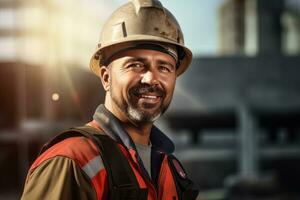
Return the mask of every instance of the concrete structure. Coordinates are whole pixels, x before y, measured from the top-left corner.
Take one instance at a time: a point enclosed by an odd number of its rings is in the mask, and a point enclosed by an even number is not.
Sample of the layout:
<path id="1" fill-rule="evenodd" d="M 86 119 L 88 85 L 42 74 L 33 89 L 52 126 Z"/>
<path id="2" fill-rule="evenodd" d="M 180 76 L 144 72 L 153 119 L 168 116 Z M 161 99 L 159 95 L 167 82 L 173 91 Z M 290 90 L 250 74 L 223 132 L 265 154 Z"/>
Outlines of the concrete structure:
<path id="1" fill-rule="evenodd" d="M 288 168 L 289 159 L 296 161 L 292 164 L 300 167 L 300 150 L 299 146 L 300 122 L 300 80 L 298 75 L 300 71 L 300 52 L 295 51 L 293 56 L 285 54 L 286 42 L 283 37 L 282 18 L 285 9 L 283 0 L 275 0 L 271 3 L 267 0 L 257 0 L 233 1 L 225 1 L 220 10 L 220 21 L 221 53 L 228 57 L 210 58 L 199 57 L 194 60 L 190 69 L 179 81 L 179 93 L 175 94 L 175 101 L 166 119 L 174 130 L 186 130 L 193 134 L 192 143 L 200 147 L 199 153 L 187 154 L 181 154 L 188 160 L 202 160 L 202 165 L 211 161 L 213 156 L 215 162 L 224 162 L 232 159 L 236 161 L 235 170 L 228 172 L 224 184 L 231 187 L 234 195 L 237 191 L 241 196 L 232 197 L 229 199 L 256 199 L 263 195 L 272 199 L 278 198 L 279 185 L 290 185 L 290 189 L 299 187 L 299 177 L 294 169 L 289 175 L 290 183 L 284 182 L 285 176 L 279 175 L 281 170 L 277 165 L 269 166 L 268 170 L 275 172 L 270 174 L 265 172 L 266 161 L 273 160 Z M 208 130 L 218 130 L 218 137 L 225 138 L 221 133 L 225 135 L 231 132 L 237 140 L 231 142 L 226 146 L 222 140 L 208 147 L 202 138 Z M 293 30 L 291 34 L 294 38 L 295 47 L 300 36 L 296 34 L 298 29 L 294 25 L 287 28 Z M 294 15 L 293 22 L 299 20 L 298 15 Z M 207 152 L 211 156 L 207 158 L 203 152 Z M 204 188 L 201 180 L 202 176 L 197 179 Z M 282 143 L 284 148 L 279 148 Z M 192 165 L 191 169 L 196 169 Z M 268 185 L 265 189 L 263 185 Z"/>
<path id="2" fill-rule="evenodd" d="M 244 17 L 245 17 L 245 0 L 226 0 L 222 5 L 219 10 L 219 34 L 220 50 L 220 54 L 224 55 L 229 54 L 244 54 L 244 43 L 245 39 L 244 38 L 245 34 L 244 33 L 245 21 Z"/>
<path id="3" fill-rule="evenodd" d="M 299 4 L 291 3 L 291 0 L 275 0 L 271 2 L 264 0 L 227 0 L 221 5 L 219 12 L 219 27 L 220 55 L 232 55 L 243 54 L 253 56 L 259 54 L 281 54 L 294 55 L 299 54 L 300 50 L 299 17 Z"/>
<path id="4" fill-rule="evenodd" d="M 71 0 L 62 1 L 48 0 L 43 1 L 35 0 L 1 0 L 0 5 L 0 98 L 0 141 L 1 145 L 0 164 L 0 169 L 5 172 L 0 181 L 0 199 L 18 199 L 27 169 L 39 150 L 42 143 L 52 135 L 63 129 L 73 126 L 84 121 L 89 121 L 90 117 L 101 98 L 100 81 L 90 73 L 88 67 L 90 56 L 96 47 L 95 43 L 98 39 L 99 30 L 101 26 L 100 18 L 104 20 L 111 10 L 97 1 L 88 3 L 80 0 L 75 2 Z M 4 193 L 13 194 L 12 197 L 2 195 Z M 100 93 L 95 93 L 96 89 Z M 108 7 L 110 2 L 107 2 Z"/>

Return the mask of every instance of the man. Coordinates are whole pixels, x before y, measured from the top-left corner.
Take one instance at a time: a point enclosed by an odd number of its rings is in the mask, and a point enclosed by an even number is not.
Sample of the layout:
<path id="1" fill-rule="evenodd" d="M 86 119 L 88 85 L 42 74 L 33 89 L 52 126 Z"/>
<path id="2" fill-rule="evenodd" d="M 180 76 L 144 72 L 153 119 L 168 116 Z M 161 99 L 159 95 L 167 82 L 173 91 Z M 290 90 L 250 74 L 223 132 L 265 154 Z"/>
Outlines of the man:
<path id="1" fill-rule="evenodd" d="M 45 146 L 41 154 L 33 164 L 30 169 L 27 177 L 22 199 L 142 199 L 158 199 L 162 200 L 189 199 L 196 199 L 197 191 L 193 189 L 193 184 L 187 177 L 180 163 L 172 154 L 174 147 L 173 143 L 157 128 L 152 123 L 167 110 L 172 98 L 177 76 L 183 73 L 191 62 L 192 54 L 190 50 L 184 46 L 183 36 L 179 26 L 173 15 L 156 0 L 133 0 L 114 12 L 105 25 L 102 32 L 98 49 L 91 59 L 91 69 L 100 78 L 106 93 L 104 105 L 100 105 L 95 112 L 93 121 L 83 127 L 67 131 L 58 136 Z"/>

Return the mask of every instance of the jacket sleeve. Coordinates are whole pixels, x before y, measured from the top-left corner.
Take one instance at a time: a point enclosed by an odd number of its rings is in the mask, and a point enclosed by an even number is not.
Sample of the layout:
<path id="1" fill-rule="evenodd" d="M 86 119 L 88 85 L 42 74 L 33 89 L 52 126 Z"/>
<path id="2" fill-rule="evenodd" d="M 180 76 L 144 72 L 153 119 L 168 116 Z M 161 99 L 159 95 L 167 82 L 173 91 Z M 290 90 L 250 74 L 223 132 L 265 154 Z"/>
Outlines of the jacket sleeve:
<path id="1" fill-rule="evenodd" d="M 27 177 L 23 193 L 21 199 L 24 200 L 35 200 L 42 199 L 49 200 L 68 199 L 81 200 L 92 199 L 97 199 L 95 191 L 93 187 L 89 178 L 83 173 L 78 165 L 73 160 L 66 157 L 58 156 L 45 161 L 40 165 L 28 174 Z"/>

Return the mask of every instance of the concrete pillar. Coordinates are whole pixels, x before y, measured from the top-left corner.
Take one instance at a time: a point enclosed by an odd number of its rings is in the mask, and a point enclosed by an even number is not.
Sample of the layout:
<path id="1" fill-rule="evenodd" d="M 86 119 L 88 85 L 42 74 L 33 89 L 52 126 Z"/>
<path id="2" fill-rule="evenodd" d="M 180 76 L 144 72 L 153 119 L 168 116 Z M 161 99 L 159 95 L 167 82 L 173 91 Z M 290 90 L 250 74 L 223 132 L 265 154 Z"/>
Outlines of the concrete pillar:
<path id="1" fill-rule="evenodd" d="M 239 139 L 238 143 L 239 145 L 238 152 L 238 158 L 239 170 L 237 175 L 229 177 L 225 180 L 225 186 L 227 189 L 228 195 L 228 199 L 235 200 L 241 200 L 239 199 L 247 200 L 258 199 L 256 200 L 278 199 L 278 187 L 276 179 L 272 174 L 259 173 L 259 165 L 258 134 L 257 121 L 254 116 L 249 107 L 245 104 L 241 104 L 238 108 L 239 123 L 238 128 Z"/>
<path id="2" fill-rule="evenodd" d="M 244 105 L 242 105 L 238 107 L 238 112 L 239 126 L 238 124 L 239 135 L 238 140 L 239 138 L 239 150 L 238 155 L 239 155 L 238 159 L 239 169 L 239 176 L 247 179 L 248 178 L 252 179 L 258 176 L 259 166 L 258 162 L 259 156 L 257 134 L 257 126 L 256 121 L 253 115 L 249 109 L 249 108 Z"/>
<path id="3" fill-rule="evenodd" d="M 260 54 L 266 55 L 271 54 L 280 54 L 282 50 L 282 43 L 281 45 L 282 35 L 281 16 L 283 8 L 284 2 L 284 0 L 257 0 L 258 18 L 258 35 L 259 39 L 258 40 L 259 47 L 258 52 Z"/>

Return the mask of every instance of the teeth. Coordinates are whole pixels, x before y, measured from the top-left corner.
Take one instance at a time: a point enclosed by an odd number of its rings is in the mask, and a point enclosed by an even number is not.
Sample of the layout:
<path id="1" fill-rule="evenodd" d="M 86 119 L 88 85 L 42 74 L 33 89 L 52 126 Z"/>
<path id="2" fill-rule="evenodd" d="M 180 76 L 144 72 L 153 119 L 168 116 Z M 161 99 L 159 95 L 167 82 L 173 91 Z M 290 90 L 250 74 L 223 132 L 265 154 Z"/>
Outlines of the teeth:
<path id="1" fill-rule="evenodd" d="M 146 95 L 142 95 L 142 99 L 143 98 L 156 99 L 158 97 L 156 96 L 152 96 Z"/>

